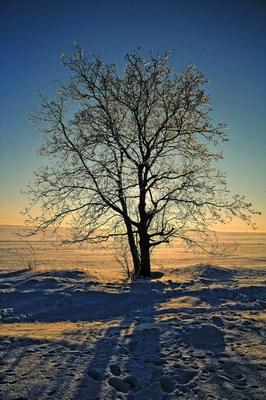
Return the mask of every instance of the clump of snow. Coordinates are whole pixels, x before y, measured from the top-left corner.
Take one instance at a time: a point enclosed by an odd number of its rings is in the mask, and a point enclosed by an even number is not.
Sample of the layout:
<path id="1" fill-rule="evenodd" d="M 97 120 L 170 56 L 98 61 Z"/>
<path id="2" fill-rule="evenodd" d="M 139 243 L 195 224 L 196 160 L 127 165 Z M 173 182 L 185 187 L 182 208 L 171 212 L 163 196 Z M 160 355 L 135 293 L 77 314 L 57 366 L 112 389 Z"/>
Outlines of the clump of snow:
<path id="1" fill-rule="evenodd" d="M 194 377 L 198 375 L 197 371 L 190 368 L 184 368 L 179 371 L 178 370 L 177 379 L 177 383 L 183 385 L 185 385 L 191 382 L 194 378 Z"/>
<path id="2" fill-rule="evenodd" d="M 218 266 L 209 265 L 201 264 L 197 264 L 191 268 L 191 272 L 194 277 L 200 279 L 204 279 L 212 281 L 225 281 L 233 279 L 234 275 L 234 271 L 233 271 L 229 269 Z"/>
<path id="3" fill-rule="evenodd" d="M 176 384 L 174 380 L 167 376 L 165 376 L 160 379 L 160 383 L 163 391 L 166 392 L 171 393 L 174 389 Z"/>
<path id="4" fill-rule="evenodd" d="M 184 335 L 184 338 L 188 345 L 192 345 L 196 347 L 204 347 L 206 348 L 214 346 L 224 346 L 224 334 L 220 329 L 213 325 L 204 323 L 200 325 L 192 326 L 187 327 L 186 332 Z"/>
<path id="5" fill-rule="evenodd" d="M 121 370 L 119 365 L 117 364 L 111 364 L 110 366 L 110 370 L 113 375 L 118 376 L 121 374 Z"/>
<path id="6" fill-rule="evenodd" d="M 88 371 L 88 375 L 93 379 L 97 381 L 100 381 L 104 379 L 104 375 L 99 369 L 95 368 L 90 368 Z"/>
<path id="7" fill-rule="evenodd" d="M 124 393 L 127 393 L 130 389 L 131 388 L 130 384 L 122 379 L 121 379 L 117 377 L 110 377 L 108 381 L 109 385 L 110 385 L 116 389 L 116 391 Z"/>

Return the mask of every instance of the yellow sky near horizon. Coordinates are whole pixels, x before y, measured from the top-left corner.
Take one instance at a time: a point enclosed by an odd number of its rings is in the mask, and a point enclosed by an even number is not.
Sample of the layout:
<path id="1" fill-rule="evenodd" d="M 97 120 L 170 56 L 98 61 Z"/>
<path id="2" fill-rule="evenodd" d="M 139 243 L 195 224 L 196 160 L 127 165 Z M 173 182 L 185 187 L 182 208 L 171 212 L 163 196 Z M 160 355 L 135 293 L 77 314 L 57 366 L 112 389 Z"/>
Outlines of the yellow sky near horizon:
<path id="1" fill-rule="evenodd" d="M 13 192 L 11 196 L 4 196 L 3 191 L 0 195 L 0 225 L 25 225 L 25 216 L 21 213 L 27 205 L 27 199 L 23 196 L 21 194 L 17 195 Z M 258 199 L 253 205 L 254 209 L 260 211 L 262 214 L 253 216 L 253 221 L 256 225 L 256 229 L 254 230 L 244 222 L 238 218 L 234 218 L 231 223 L 225 225 L 219 224 L 214 225 L 212 229 L 216 231 L 227 232 L 266 232 L 266 203 L 262 199 Z"/>
<path id="2" fill-rule="evenodd" d="M 214 225 L 212 228 L 214 231 L 227 232 L 266 232 L 266 220 L 264 215 L 255 215 L 253 219 L 256 224 L 256 228 L 255 230 L 244 222 L 236 218 L 230 223 L 225 225 L 219 224 Z M 17 213 L 12 214 L 6 214 L 5 216 L 0 214 L 0 225 L 25 225 L 25 220 L 24 216 Z"/>

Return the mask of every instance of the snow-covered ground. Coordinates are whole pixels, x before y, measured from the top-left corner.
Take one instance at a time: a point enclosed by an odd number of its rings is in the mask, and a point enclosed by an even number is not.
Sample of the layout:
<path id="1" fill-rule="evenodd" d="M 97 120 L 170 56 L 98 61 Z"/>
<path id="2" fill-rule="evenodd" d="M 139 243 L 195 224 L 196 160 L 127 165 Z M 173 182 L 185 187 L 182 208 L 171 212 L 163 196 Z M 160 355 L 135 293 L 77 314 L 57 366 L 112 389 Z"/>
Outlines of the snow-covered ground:
<path id="1" fill-rule="evenodd" d="M 151 279 L 122 284 L 118 282 L 98 281 L 88 274 L 74 270 L 1 270 L 0 275 L 0 303 L 1 313 L 0 336 L 0 396 L 1 400 L 77 399 L 86 400 L 126 399 L 130 400 L 189 399 L 201 399 L 242 400 L 265 399 L 266 365 L 265 324 L 266 291 L 265 286 L 266 271 L 262 268 L 225 268 L 203 264 L 186 268 L 164 269 Z"/>

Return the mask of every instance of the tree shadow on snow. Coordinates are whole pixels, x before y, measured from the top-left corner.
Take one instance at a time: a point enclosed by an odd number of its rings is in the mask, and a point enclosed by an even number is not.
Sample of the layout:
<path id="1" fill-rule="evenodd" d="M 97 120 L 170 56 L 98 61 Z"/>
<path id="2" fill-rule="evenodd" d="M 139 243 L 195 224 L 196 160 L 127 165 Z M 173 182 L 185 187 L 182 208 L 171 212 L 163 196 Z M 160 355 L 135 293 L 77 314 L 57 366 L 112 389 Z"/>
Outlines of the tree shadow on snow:
<path id="1" fill-rule="evenodd" d="M 220 307 L 230 288 L 206 288 L 193 290 L 190 284 L 184 285 L 156 280 L 138 281 L 120 288 L 115 285 L 106 285 L 107 292 L 93 282 L 82 281 L 82 276 L 77 276 L 54 273 L 49 276 L 43 293 L 38 298 L 39 313 L 26 321 L 39 321 L 45 323 L 75 322 L 78 328 L 65 334 L 58 340 L 31 339 L 26 336 L 18 338 L 4 337 L 1 345 L 2 373 L 0 380 L 4 395 L 3 399 L 19 398 L 32 399 L 64 399 L 83 400 L 87 398 L 92 400 L 113 399 L 157 400 L 170 398 L 171 393 L 180 398 L 219 399 L 223 397 L 244 399 L 241 384 L 245 389 L 249 399 L 260 399 L 254 392 L 257 381 L 262 380 L 262 370 L 258 370 L 247 357 L 232 360 L 226 346 L 226 340 L 223 328 L 213 322 L 209 317 L 212 310 L 200 307 L 162 308 L 170 299 L 179 299 L 187 295 L 197 297 L 202 301 L 208 302 L 211 307 Z M 42 280 L 39 275 L 21 282 L 20 290 L 25 291 Z M 246 385 L 245 376 L 248 370 L 255 374 L 253 388 Z M 254 289 L 243 288 L 237 295 L 253 296 Z M 48 300 L 57 306 L 45 313 L 44 304 Z M 14 304 L 16 313 L 24 310 L 21 296 L 19 302 Z M 98 322 L 103 325 L 86 328 L 86 322 Z M 66 296 L 68 301 L 55 303 Z"/>

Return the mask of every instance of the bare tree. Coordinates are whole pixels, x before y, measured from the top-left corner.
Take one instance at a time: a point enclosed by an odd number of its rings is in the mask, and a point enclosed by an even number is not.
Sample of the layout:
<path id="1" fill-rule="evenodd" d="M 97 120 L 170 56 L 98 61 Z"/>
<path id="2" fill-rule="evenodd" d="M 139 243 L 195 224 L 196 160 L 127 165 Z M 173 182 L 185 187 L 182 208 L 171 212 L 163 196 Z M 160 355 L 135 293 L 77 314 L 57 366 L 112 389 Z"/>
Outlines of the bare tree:
<path id="1" fill-rule="evenodd" d="M 22 261 L 24 265 L 27 270 L 36 270 L 37 266 L 37 259 L 36 248 L 30 243 L 25 242 L 24 245 L 20 250 L 16 249 L 15 252 L 16 256 L 18 257 L 20 261 Z"/>
<path id="2" fill-rule="evenodd" d="M 132 276 L 132 269 L 130 263 L 130 251 L 128 243 L 126 236 L 119 236 L 114 238 L 113 244 L 117 262 L 119 263 L 125 276 L 126 280 L 131 280 Z"/>
<path id="3" fill-rule="evenodd" d="M 227 140 L 221 125 L 212 124 L 210 117 L 210 100 L 203 90 L 207 80 L 195 67 L 190 66 L 182 73 L 174 75 L 168 64 L 169 54 L 157 55 L 151 54 L 146 61 L 138 51 L 126 56 L 126 66 L 122 73 L 115 65 L 106 63 L 99 57 L 87 58 L 78 45 L 73 55 L 64 55 L 61 60 L 71 75 L 68 84 L 60 86 L 56 101 L 51 101 L 41 94 L 41 108 L 32 118 L 40 122 L 44 138 L 41 154 L 49 157 L 50 165 L 36 172 L 36 181 L 28 188 L 33 203 L 41 205 L 41 214 L 36 217 L 30 217 L 29 224 L 35 224 L 34 233 L 52 226 L 56 228 L 66 221 L 72 223 L 72 233 L 69 242 L 89 241 L 93 243 L 103 242 L 113 238 L 123 236 L 127 238 L 135 273 L 142 276 L 150 276 L 150 253 L 153 248 L 174 238 L 181 238 L 188 244 L 202 246 L 210 225 L 228 222 L 234 215 L 249 223 L 254 212 L 245 198 L 238 195 L 230 196 L 224 174 L 213 165 L 223 156 L 214 150 L 218 143 Z"/>

